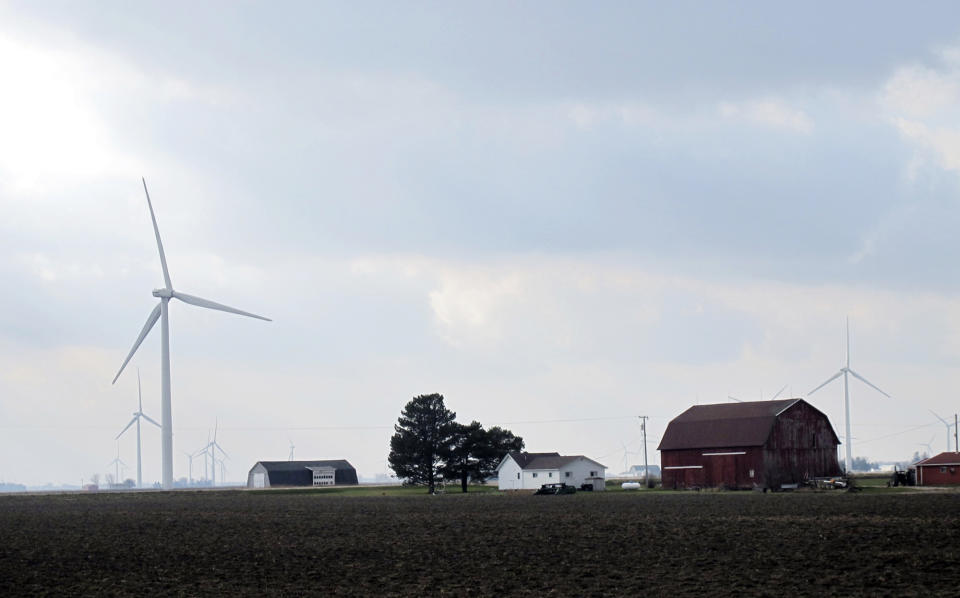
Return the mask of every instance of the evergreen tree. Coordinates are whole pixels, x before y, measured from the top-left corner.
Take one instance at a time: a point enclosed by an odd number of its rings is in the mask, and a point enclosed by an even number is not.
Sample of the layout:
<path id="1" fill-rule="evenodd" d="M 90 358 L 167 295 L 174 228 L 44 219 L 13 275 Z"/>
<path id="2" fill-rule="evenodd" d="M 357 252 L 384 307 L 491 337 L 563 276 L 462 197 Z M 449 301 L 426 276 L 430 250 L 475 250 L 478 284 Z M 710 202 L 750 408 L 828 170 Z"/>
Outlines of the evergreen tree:
<path id="1" fill-rule="evenodd" d="M 510 451 L 518 451 L 523 449 L 524 445 L 523 439 L 497 426 L 485 431 L 479 422 L 473 421 L 470 425 L 455 424 L 453 439 L 443 472 L 445 476 L 460 480 L 462 492 L 467 492 L 467 484 L 469 479 L 481 481 L 491 476 L 505 455 Z"/>
<path id="2" fill-rule="evenodd" d="M 437 473 L 451 453 L 456 414 L 445 408 L 443 395 L 438 394 L 416 396 L 407 403 L 394 427 L 396 433 L 391 437 L 388 461 L 391 468 L 406 484 L 427 485 L 430 493 L 434 492 Z"/>

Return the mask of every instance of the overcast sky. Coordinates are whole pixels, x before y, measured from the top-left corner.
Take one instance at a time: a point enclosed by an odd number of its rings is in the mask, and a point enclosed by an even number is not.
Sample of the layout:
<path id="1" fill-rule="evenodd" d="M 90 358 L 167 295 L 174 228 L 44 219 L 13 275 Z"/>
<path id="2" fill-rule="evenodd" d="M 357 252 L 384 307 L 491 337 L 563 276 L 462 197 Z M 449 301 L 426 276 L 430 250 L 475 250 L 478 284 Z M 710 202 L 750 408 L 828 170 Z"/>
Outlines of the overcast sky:
<path id="1" fill-rule="evenodd" d="M 801 397 L 844 365 L 844 320 L 851 317 L 851 367 L 893 396 L 890 400 L 854 380 L 850 387 L 854 454 L 887 461 L 946 448 L 946 429 L 928 410 L 950 417 L 960 409 L 960 234 L 960 12 L 955 3 L 807 3 L 802 6 L 735 3 L 324 3 L 154 3 L 0 2 L 0 482 L 73 483 L 105 471 L 118 450 L 114 438 L 135 412 L 139 366 L 146 414 L 160 420 L 159 329 L 153 332 L 115 385 L 110 383 L 156 301 L 149 293 L 164 284 L 140 177 L 149 185 L 175 289 L 274 318 L 269 323 L 172 303 L 171 325 L 175 477 L 187 476 L 187 459 L 218 420 L 230 480 L 243 480 L 254 461 L 286 459 L 291 441 L 302 459 L 347 458 L 366 477 L 385 471 L 389 438 L 402 406 L 414 395 L 440 392 L 461 420 L 508 426 L 534 450 L 587 455 L 618 471 L 641 460 L 638 415 L 649 415 L 649 461 L 668 421 L 693 404 L 769 398 L 786 384 L 784 395 Z M 836 382 L 808 398 L 843 436 L 842 383 Z M 144 429 L 144 479 L 160 478 L 160 434 Z M 135 478 L 135 435 L 127 434 L 118 447 Z"/>

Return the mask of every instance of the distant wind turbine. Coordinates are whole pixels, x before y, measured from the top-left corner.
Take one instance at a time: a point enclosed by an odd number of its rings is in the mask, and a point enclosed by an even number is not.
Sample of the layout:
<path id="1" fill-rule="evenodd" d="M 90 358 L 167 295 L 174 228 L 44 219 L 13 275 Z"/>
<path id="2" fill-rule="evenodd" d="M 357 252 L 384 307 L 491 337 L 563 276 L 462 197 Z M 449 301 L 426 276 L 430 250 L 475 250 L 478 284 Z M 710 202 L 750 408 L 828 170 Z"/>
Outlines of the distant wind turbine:
<path id="1" fill-rule="evenodd" d="M 271 322 L 270 319 L 198 297 L 175 291 L 172 285 L 157 223 L 144 179 L 142 179 L 157 243 L 165 286 L 161 289 L 155 289 L 152 294 L 160 300 L 150 314 L 133 346 L 113 381 L 114 384 L 138 348 L 157 321 L 161 319 L 161 387 L 162 411 L 161 415 L 162 443 L 162 488 L 173 489 L 173 436 L 170 382 L 169 329 L 169 300 L 175 298 L 192 305 L 251 317 Z"/>
<path id="2" fill-rule="evenodd" d="M 927 448 L 927 457 L 931 457 L 934 453 L 932 447 L 932 443 L 935 438 L 935 433 L 928 442 L 924 443 L 919 443 L 918 442 L 919 446 L 923 446 Z"/>
<path id="3" fill-rule="evenodd" d="M 138 371 L 138 411 L 133 414 L 133 417 L 127 425 L 116 437 L 117 440 L 136 422 L 137 440 L 137 488 L 142 488 L 142 473 L 141 450 L 141 428 L 140 419 L 142 418 L 151 423 L 159 428 L 162 427 L 157 422 L 145 414 L 142 409 L 142 395 L 139 368 Z"/>
<path id="4" fill-rule="evenodd" d="M 288 438 L 289 443 L 290 445 L 290 449 L 288 459 L 288 461 L 292 461 L 294 460 L 294 456 L 295 446 L 291 439 Z"/>
<path id="5" fill-rule="evenodd" d="M 781 389 L 776 392 L 770 400 L 776 400 L 784 390 L 786 390 L 789 384 L 785 384 Z M 730 400 L 737 402 L 744 402 L 742 399 L 729 395 L 726 397 Z M 760 401 L 764 400 L 762 390 L 761 389 L 761 394 Z"/>
<path id="6" fill-rule="evenodd" d="M 117 454 L 116 458 L 106 465 L 108 466 L 106 467 L 115 466 L 116 470 L 114 484 L 118 486 L 121 482 L 121 467 L 126 470 L 127 466 L 120 458 L 119 449 L 119 442 L 117 442 Z"/>
<path id="7" fill-rule="evenodd" d="M 951 451 L 950 450 L 950 438 L 951 434 L 950 432 L 951 428 L 955 426 L 955 423 L 951 423 L 946 420 L 931 410 L 929 410 L 934 416 L 944 424 L 946 428 L 946 432 L 947 452 Z"/>
<path id="8" fill-rule="evenodd" d="M 635 451 L 628 451 L 627 444 L 621 441 L 622 449 L 623 447 L 624 461 L 624 474 L 629 473 L 629 466 L 628 459 L 629 455 L 634 455 L 636 456 L 640 454 Z"/>
<path id="9" fill-rule="evenodd" d="M 230 458 L 217 441 L 217 433 L 218 423 L 217 421 L 211 441 L 208 433 L 208 443 L 195 454 L 205 454 L 205 471 L 207 466 L 206 458 L 209 457 L 209 462 L 211 469 L 211 485 L 216 487 L 216 475 L 217 461 L 222 459 L 217 459 L 216 452 L 219 450 L 223 457 Z"/>
<path id="10" fill-rule="evenodd" d="M 194 454 L 184 451 L 181 452 L 188 458 L 188 487 L 193 486 L 192 473 L 192 462 Z"/>
<path id="11" fill-rule="evenodd" d="M 849 318 L 847 318 L 846 327 L 847 339 L 846 350 L 846 365 L 835 374 L 824 382 L 809 392 L 808 396 L 814 393 L 842 375 L 844 382 L 845 435 L 844 442 L 845 444 L 845 469 L 848 473 L 852 471 L 852 457 L 850 411 L 848 374 L 858 379 L 890 399 L 890 395 L 854 371 L 850 367 L 850 347 Z"/>

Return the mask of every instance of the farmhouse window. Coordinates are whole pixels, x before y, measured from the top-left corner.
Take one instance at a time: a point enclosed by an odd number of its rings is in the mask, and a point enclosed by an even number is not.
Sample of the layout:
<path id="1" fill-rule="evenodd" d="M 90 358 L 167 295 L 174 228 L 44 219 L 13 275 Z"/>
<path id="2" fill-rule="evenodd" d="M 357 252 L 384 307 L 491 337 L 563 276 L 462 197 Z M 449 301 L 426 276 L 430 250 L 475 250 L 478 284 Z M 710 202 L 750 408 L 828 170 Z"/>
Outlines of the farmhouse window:
<path id="1" fill-rule="evenodd" d="M 535 473 L 532 473 L 532 477 L 535 478 L 539 477 L 537 472 L 533 472 Z"/>
<path id="2" fill-rule="evenodd" d="M 517 479 L 520 479 L 521 477 L 521 475 L 519 471 L 517 474 Z"/>
<path id="3" fill-rule="evenodd" d="M 749 472 L 749 476 L 750 478 L 754 478 L 755 473 L 754 469 L 750 469 Z"/>
<path id="4" fill-rule="evenodd" d="M 548 477 L 552 478 L 553 477 L 553 473 L 551 472 L 549 472 L 548 475 Z"/>
<path id="5" fill-rule="evenodd" d="M 565 477 L 567 478 L 571 477 L 571 472 L 567 471 L 569 472 L 565 472 Z"/>
<path id="6" fill-rule="evenodd" d="M 940 473 L 946 473 L 946 466 L 941 466 L 940 469 Z"/>
<path id="7" fill-rule="evenodd" d="M 590 477 L 595 477 L 597 476 L 597 472 L 595 471 L 590 471 Z"/>

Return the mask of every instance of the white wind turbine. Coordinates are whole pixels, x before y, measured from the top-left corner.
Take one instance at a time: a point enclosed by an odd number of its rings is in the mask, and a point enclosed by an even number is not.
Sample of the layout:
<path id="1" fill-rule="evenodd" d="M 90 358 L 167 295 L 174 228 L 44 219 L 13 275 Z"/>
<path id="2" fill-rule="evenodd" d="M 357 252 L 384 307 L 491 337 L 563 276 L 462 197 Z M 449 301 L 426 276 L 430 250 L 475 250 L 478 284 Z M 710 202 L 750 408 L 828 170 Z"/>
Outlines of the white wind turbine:
<path id="1" fill-rule="evenodd" d="M 947 452 L 951 451 L 950 450 L 950 436 L 951 434 L 950 429 L 954 427 L 956 423 L 951 423 L 946 420 L 931 410 L 929 410 L 934 416 L 944 424 L 946 428 L 946 432 Z"/>
<path id="2" fill-rule="evenodd" d="M 138 411 L 133 414 L 133 417 L 127 425 L 116 437 L 117 440 L 136 422 L 137 440 L 137 488 L 142 488 L 141 440 L 141 428 L 140 419 L 142 418 L 161 429 L 161 425 L 145 414 L 142 409 L 142 396 L 139 369 L 138 370 Z"/>
<path id="3" fill-rule="evenodd" d="M 193 487 L 192 472 L 192 462 L 194 454 L 182 450 L 183 455 L 185 455 L 188 459 L 188 487 Z"/>
<path id="4" fill-rule="evenodd" d="M 288 438 L 289 443 L 290 445 L 290 449 L 288 459 L 288 461 L 294 461 L 294 456 L 295 446 L 291 439 Z"/>
<path id="5" fill-rule="evenodd" d="M 119 442 L 117 442 L 117 454 L 116 458 L 106 465 L 108 466 L 106 467 L 115 466 L 116 470 L 114 482 L 114 486 L 118 486 L 122 483 L 121 478 L 121 468 L 126 469 L 127 465 L 120 459 L 119 448 Z"/>
<path id="6" fill-rule="evenodd" d="M 169 300 L 175 298 L 195 306 L 228 312 L 268 321 L 270 319 L 198 297 L 175 291 L 172 285 L 156 220 L 144 179 L 143 183 L 157 243 L 165 286 L 161 289 L 155 289 L 152 294 L 160 300 L 148 317 L 146 322 L 128 355 L 114 379 L 114 383 L 159 318 L 161 322 L 161 370 L 162 374 L 161 387 L 162 411 L 161 415 L 162 443 L 162 488 L 173 489 L 173 470 L 172 415 L 170 385 L 169 322 Z"/>
<path id="7" fill-rule="evenodd" d="M 824 382 L 809 392 L 808 396 L 814 393 L 842 375 L 844 380 L 845 439 L 845 469 L 848 474 L 851 472 L 852 461 L 851 430 L 850 418 L 849 387 L 848 374 L 858 379 L 890 399 L 890 395 L 854 371 L 850 367 L 850 349 L 849 318 L 847 318 L 846 327 L 847 339 L 846 354 L 846 365 L 835 374 Z"/>
<path id="8" fill-rule="evenodd" d="M 197 452 L 196 455 L 205 454 L 205 470 L 207 465 L 206 457 L 209 457 L 211 470 L 210 472 L 211 478 L 211 486 L 216 487 L 216 470 L 218 460 L 222 463 L 223 459 L 218 459 L 216 455 L 217 449 L 226 458 L 230 458 L 217 441 L 217 435 L 218 423 L 217 422 L 211 441 L 208 433 L 208 443 Z"/>

